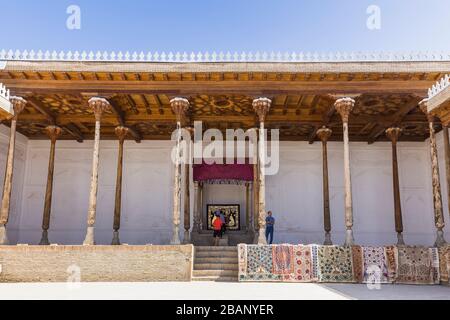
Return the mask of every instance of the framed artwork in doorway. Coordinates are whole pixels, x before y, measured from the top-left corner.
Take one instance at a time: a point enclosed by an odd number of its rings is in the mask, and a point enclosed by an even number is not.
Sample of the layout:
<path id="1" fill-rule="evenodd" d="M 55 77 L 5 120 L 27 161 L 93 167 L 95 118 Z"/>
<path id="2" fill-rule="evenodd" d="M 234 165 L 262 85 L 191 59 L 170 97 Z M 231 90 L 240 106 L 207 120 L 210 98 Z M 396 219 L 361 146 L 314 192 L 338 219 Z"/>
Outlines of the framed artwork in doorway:
<path id="1" fill-rule="evenodd" d="M 237 204 L 233 205 L 225 205 L 207 204 L 207 226 L 208 230 L 212 230 L 212 221 L 214 217 L 215 212 L 217 211 L 221 212 L 225 215 L 227 230 L 235 231 L 240 230 L 240 205 Z"/>

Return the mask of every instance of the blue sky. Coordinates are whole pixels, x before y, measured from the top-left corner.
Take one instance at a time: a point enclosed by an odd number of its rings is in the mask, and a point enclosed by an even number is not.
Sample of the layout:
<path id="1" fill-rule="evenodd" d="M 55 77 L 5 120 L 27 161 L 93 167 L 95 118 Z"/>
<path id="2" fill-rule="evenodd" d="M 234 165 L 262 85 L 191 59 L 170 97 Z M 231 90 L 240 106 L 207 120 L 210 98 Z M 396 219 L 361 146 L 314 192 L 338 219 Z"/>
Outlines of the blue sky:
<path id="1" fill-rule="evenodd" d="M 75 50 L 170 51 L 258 51 L 317 51 L 321 52 L 338 51 L 423 51 L 450 50 L 450 0 L 444 0 L 285 0 L 109 0 L 0 0 L 2 19 L 0 31 L 0 48 L 11 49 Z M 81 30 L 69 30 L 66 26 L 67 15 L 66 10 L 69 5 L 78 5 L 81 10 Z M 365 24 L 369 16 L 366 12 L 369 5 L 377 5 L 381 10 L 381 30 L 369 30 Z"/>

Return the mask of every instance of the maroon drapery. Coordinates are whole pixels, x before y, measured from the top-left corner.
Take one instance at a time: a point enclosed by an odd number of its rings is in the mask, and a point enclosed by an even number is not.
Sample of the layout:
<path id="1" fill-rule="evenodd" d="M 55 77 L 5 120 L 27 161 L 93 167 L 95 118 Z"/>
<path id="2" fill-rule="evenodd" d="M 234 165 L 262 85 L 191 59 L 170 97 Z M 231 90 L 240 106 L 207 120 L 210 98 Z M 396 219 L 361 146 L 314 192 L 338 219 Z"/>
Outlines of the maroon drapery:
<path id="1" fill-rule="evenodd" d="M 246 181 L 250 182 L 254 180 L 253 169 L 253 164 L 213 164 L 209 165 L 205 163 L 201 164 L 193 164 L 193 177 L 194 181 L 216 181 L 220 180 L 227 181 L 225 180 L 236 181 Z"/>

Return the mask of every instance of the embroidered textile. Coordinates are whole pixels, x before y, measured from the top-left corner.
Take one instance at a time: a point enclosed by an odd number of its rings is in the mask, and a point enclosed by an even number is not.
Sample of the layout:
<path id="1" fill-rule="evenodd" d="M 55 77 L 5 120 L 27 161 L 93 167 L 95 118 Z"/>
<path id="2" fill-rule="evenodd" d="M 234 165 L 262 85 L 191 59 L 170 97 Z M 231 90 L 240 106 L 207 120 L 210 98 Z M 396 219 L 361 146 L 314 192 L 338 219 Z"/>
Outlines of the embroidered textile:
<path id="1" fill-rule="evenodd" d="M 324 246 L 318 247 L 318 270 L 319 282 L 355 282 L 353 272 L 352 251 L 351 247 Z"/>
<path id="2" fill-rule="evenodd" d="M 404 284 L 434 284 L 435 282 L 436 273 L 433 266 L 434 265 L 433 258 L 433 250 L 428 248 L 422 247 L 398 246 L 398 268 L 397 283 Z"/>

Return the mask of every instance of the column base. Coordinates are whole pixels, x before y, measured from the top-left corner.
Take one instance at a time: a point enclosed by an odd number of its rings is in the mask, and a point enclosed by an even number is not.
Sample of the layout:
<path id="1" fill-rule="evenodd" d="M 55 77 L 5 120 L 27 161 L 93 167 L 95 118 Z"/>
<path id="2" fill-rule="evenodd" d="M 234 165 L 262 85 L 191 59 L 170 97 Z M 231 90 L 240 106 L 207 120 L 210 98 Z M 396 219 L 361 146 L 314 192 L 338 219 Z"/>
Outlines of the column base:
<path id="1" fill-rule="evenodd" d="M 350 246 L 354 245 L 354 238 L 352 229 L 347 229 L 346 232 L 346 238 L 344 246 Z"/>
<path id="2" fill-rule="evenodd" d="M 119 237 L 119 231 L 113 231 L 113 238 L 111 244 L 112 245 L 121 245 Z"/>
<path id="3" fill-rule="evenodd" d="M 333 245 L 332 239 L 331 238 L 331 234 L 330 232 L 326 232 L 325 235 L 325 239 L 324 244 L 325 246 L 329 246 Z"/>
<path id="4" fill-rule="evenodd" d="M 175 226 L 177 227 L 174 227 L 173 235 L 172 239 L 170 243 L 172 245 L 180 245 L 181 243 L 179 235 L 179 227 Z"/>
<path id="5" fill-rule="evenodd" d="M 405 246 L 406 245 L 404 240 L 403 235 L 402 233 L 397 233 L 397 237 L 398 241 L 397 240 L 397 245 L 401 246 Z"/>
<path id="6" fill-rule="evenodd" d="M 260 230 L 258 233 L 257 244 L 260 245 L 267 245 L 267 240 L 265 236 L 265 233 Z"/>
<path id="7" fill-rule="evenodd" d="M 41 239 L 39 243 L 39 245 L 43 246 L 47 246 L 50 245 L 48 238 L 48 232 L 47 230 L 43 230 L 42 233 Z"/>
<path id="8" fill-rule="evenodd" d="M 95 245 L 94 234 L 94 228 L 93 226 L 89 226 L 87 229 L 87 231 L 85 239 L 83 243 L 83 245 Z"/>
<path id="9" fill-rule="evenodd" d="M 442 230 L 438 230 L 437 232 L 437 236 L 436 241 L 434 245 L 436 246 L 434 247 L 441 247 L 446 245 L 447 243 L 444 237 L 444 232 Z"/>
<path id="10" fill-rule="evenodd" d="M 0 226 L 0 245 L 9 245 L 9 239 L 8 241 L 6 226 L 2 225 L 4 226 Z"/>
<path id="11" fill-rule="evenodd" d="M 191 239 L 189 230 L 186 230 L 184 231 L 183 244 L 189 244 L 191 243 Z"/>

